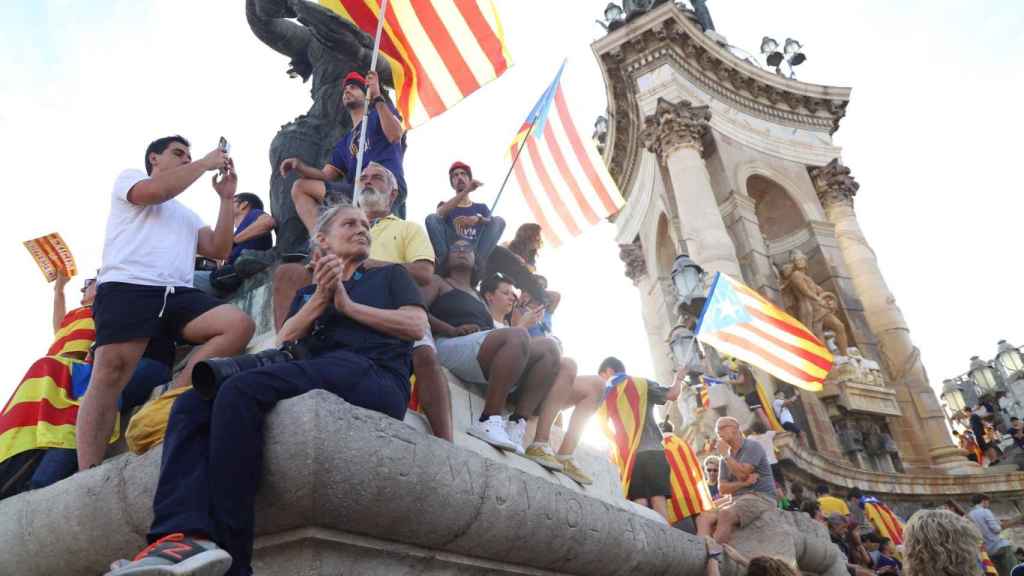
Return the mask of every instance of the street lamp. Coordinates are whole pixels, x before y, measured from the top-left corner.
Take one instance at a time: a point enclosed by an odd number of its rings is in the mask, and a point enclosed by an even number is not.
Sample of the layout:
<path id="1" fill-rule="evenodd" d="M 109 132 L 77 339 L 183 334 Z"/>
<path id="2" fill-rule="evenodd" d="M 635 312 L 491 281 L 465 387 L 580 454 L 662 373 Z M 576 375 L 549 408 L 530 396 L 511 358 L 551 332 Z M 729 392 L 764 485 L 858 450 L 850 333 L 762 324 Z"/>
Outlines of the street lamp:
<path id="1" fill-rule="evenodd" d="M 685 372 L 699 371 L 699 360 L 696 353 L 696 339 L 694 333 L 688 328 L 680 324 L 673 329 L 670 336 L 670 346 L 678 369 Z"/>
<path id="2" fill-rule="evenodd" d="M 704 294 L 704 281 L 705 273 L 703 268 L 685 254 L 677 256 L 673 264 L 671 275 L 672 281 L 676 294 L 677 302 L 686 312 L 693 313 L 691 306 L 697 300 L 703 306 Z"/>
<path id="3" fill-rule="evenodd" d="M 963 411 L 966 405 L 962 387 L 956 381 L 951 379 L 946 379 L 943 384 L 943 389 L 941 395 L 946 404 L 952 411 L 954 415 Z"/>
<path id="4" fill-rule="evenodd" d="M 1024 370 L 1024 360 L 1019 350 L 1005 340 L 998 341 L 998 352 L 996 358 L 996 364 L 1001 371 L 1005 381 L 1010 382 L 1019 378 Z"/>
<path id="5" fill-rule="evenodd" d="M 996 377 L 995 372 L 989 364 L 975 355 L 971 357 L 971 365 L 969 373 L 969 377 L 976 387 L 980 396 L 996 392 L 998 388 L 998 383 Z"/>

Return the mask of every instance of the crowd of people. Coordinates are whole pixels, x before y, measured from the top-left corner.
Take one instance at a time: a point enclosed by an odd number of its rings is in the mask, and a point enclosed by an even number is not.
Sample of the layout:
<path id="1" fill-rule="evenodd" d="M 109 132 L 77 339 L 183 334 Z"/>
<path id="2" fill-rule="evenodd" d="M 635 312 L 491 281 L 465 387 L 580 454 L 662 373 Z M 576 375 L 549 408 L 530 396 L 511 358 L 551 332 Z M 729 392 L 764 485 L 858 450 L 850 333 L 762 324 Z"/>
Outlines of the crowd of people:
<path id="1" fill-rule="evenodd" d="M 271 233 L 276 223 L 256 194 L 237 192 L 237 172 L 222 146 L 193 161 L 189 142 L 179 135 L 156 139 L 145 149 L 145 170 L 128 169 L 117 176 L 112 190 L 101 269 L 83 288 L 82 308 L 65 312 L 63 276 L 56 283 L 53 323 L 57 339 L 46 358 L 56 358 L 80 384 L 61 387 L 59 366 L 51 376 L 68 406 L 77 406 L 77 422 L 56 441 L 26 427 L 13 454 L 0 453 L 0 497 L 44 486 L 102 463 L 111 442 L 155 389 L 175 389 L 178 395 L 166 420 L 161 467 L 147 547 L 131 560 L 116 561 L 108 574 L 251 574 L 255 498 L 261 467 L 264 416 L 280 401 L 320 388 L 357 406 L 401 420 L 412 400 L 425 415 L 435 436 L 450 441 L 454 435 L 445 369 L 479 391 L 485 403 L 467 433 L 501 451 L 519 455 L 587 486 L 594 481 L 574 457 L 587 422 L 596 415 L 612 437 L 625 497 L 669 519 L 674 484 L 655 407 L 678 399 L 685 381 L 681 370 L 669 387 L 628 374 L 622 360 L 608 356 L 593 374 L 583 374 L 555 336 L 554 319 L 561 298 L 536 271 L 543 230 L 535 223 L 521 226 L 510 243 L 499 243 L 506 223 L 470 196 L 481 186 L 467 163 L 455 161 L 448 172 L 451 194 L 420 224 L 405 218 L 404 134 L 396 109 L 382 93 L 375 73 L 346 75 L 340 100 L 354 123 L 321 169 L 289 157 L 278 168 L 283 175 L 296 175 L 290 194 L 311 238 L 308 253 L 274 254 Z M 795 397 L 779 393 L 772 402 L 758 393 L 753 373 L 742 362 L 725 380 L 742 391 L 757 418 L 748 438 L 735 418 L 718 418 L 716 453 L 702 464 L 715 506 L 678 525 L 708 539 L 709 572 L 735 531 L 777 508 L 806 512 L 827 525 L 833 541 L 847 555 L 851 573 L 901 574 L 900 553 L 885 538 L 873 540 L 856 491 L 843 502 L 819 487 L 818 500 L 806 500 L 799 485 L 786 486 L 774 450 L 774 434 L 783 431 L 803 436 L 789 408 Z M 303 352 L 286 361 L 244 371 L 225 379 L 213 392 L 191 389 L 194 367 L 205 360 L 241 355 L 255 332 L 253 319 L 221 298 L 238 289 L 243 279 L 273 265 L 273 309 L 277 343 Z M 215 226 L 209 227 L 177 198 L 208 171 L 220 203 Z M 749 574 L 782 574 L 791 569 L 783 561 L 752 558 Z M 573 409 L 560 444 L 552 446 L 551 430 L 561 411 Z M 641 399 L 634 413 L 623 419 L 616 402 L 630 393 Z M 175 344 L 192 346 L 182 369 L 171 375 Z M 363 166 L 356 180 L 359 130 L 365 121 L 367 134 Z M 904 549 L 908 575 L 919 558 Z M 1006 557 L 1005 547 L 988 548 L 993 559 Z M 908 548 L 915 522 L 907 526 Z"/>

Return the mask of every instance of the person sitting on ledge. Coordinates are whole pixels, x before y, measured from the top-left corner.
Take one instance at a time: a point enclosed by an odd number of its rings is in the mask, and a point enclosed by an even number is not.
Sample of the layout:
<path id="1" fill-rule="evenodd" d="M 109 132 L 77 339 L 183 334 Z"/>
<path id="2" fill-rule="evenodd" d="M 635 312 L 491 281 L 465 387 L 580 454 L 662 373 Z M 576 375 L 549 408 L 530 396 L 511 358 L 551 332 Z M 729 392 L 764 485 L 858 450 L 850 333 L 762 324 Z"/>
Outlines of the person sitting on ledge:
<path id="1" fill-rule="evenodd" d="M 473 179 L 471 166 L 456 160 L 449 169 L 449 183 L 455 191 L 455 196 L 439 204 L 435 213 L 427 216 L 425 222 L 437 258 L 439 275 L 444 273 L 443 265 L 447 260 L 448 249 L 453 242 L 460 239 L 467 241 L 474 246 L 477 278 L 481 275 L 482 271 L 506 227 L 503 218 L 492 216 L 486 204 L 473 202 L 468 196 L 482 185 L 478 180 Z"/>
<path id="2" fill-rule="evenodd" d="M 315 260 L 315 283 L 297 292 L 289 318 L 278 335 L 279 342 L 302 340 L 308 347 L 312 359 L 275 364 L 237 374 L 221 384 L 214 400 L 205 399 L 193 390 L 182 395 L 173 407 L 164 443 L 161 472 L 154 501 L 154 516 L 148 536 L 150 544 L 131 561 L 118 561 L 107 576 L 189 574 L 244 576 L 252 573 L 254 502 L 260 475 L 264 417 L 279 402 L 320 388 L 357 406 L 401 420 L 408 404 L 412 342 L 423 338 L 426 317 L 418 290 L 404 267 L 397 265 L 370 268 L 363 265 L 370 252 L 369 222 L 361 209 L 338 204 L 323 214 L 313 234 L 323 255 Z"/>
<path id="3" fill-rule="evenodd" d="M 232 246 L 233 200 L 237 187 L 237 175 L 230 157 L 219 147 L 193 163 L 188 141 L 180 136 L 168 136 L 149 143 L 144 156 L 146 172 L 131 169 L 121 172 L 114 183 L 93 313 L 96 325 L 95 359 L 90 383 L 79 409 L 76 432 L 79 467 L 82 471 L 101 463 L 115 425 L 118 401 L 149 341 L 163 338 L 197 344 L 184 370 L 175 378 L 174 387 L 191 386 L 191 368 L 206 358 L 238 354 L 246 347 L 256 328 L 251 318 L 239 309 L 193 288 L 196 253 L 215 259 L 227 259 Z M 221 205 L 215 229 L 205 226 L 200 217 L 176 199 L 207 171 L 219 171 L 212 183 Z"/>
<path id="4" fill-rule="evenodd" d="M 402 218 L 405 213 L 406 184 L 403 169 L 402 123 L 396 108 L 382 95 L 377 72 L 370 71 L 365 78 L 357 72 L 350 72 L 343 81 L 341 104 L 348 110 L 353 128 L 336 144 L 330 160 L 322 169 L 315 168 L 294 157 L 283 160 L 279 168 L 282 178 L 295 171 L 299 177 L 292 186 L 291 193 L 296 212 L 311 235 L 323 205 L 340 201 L 353 202 L 357 155 L 362 121 L 367 120 L 365 151 L 362 159 L 364 168 L 371 162 L 376 162 L 388 168 L 395 176 L 398 182 L 399 194 L 393 206 L 395 214 Z M 367 98 L 370 102 L 368 115 L 364 117 Z"/>
<path id="5" fill-rule="evenodd" d="M 720 472 L 719 487 L 720 493 L 732 495 L 732 502 L 718 510 L 702 514 L 698 519 L 698 536 L 712 536 L 715 541 L 724 544 L 730 541 L 735 526 L 745 527 L 776 506 L 773 475 L 766 454 L 760 444 L 744 438 L 739 428 L 739 422 L 733 417 L 720 417 L 716 423 L 716 432 L 719 438 L 717 446 L 723 468 Z"/>
<path id="6" fill-rule="evenodd" d="M 370 267 L 388 264 L 402 264 L 419 286 L 426 286 L 432 281 L 435 257 L 432 247 L 422 226 L 410 221 L 400 219 L 391 213 L 392 203 L 398 194 L 397 181 L 393 173 L 381 164 L 370 162 L 361 175 L 359 202 L 371 224 L 370 233 L 372 239 L 369 258 L 366 263 Z M 437 361 L 434 341 L 427 326 L 424 339 L 413 345 L 413 363 L 416 382 L 416 393 L 435 436 L 452 441 L 451 409 L 447 382 Z M 281 263 L 275 271 L 273 282 L 273 305 L 275 320 L 275 330 L 279 330 L 284 323 L 289 304 L 296 290 L 310 282 L 313 277 L 301 263 Z"/>
<path id="7" fill-rule="evenodd" d="M 550 454 L 542 450 L 525 451 L 523 447 L 528 417 L 540 416 L 533 442 L 547 445 L 551 425 L 569 392 L 570 377 L 562 374 L 555 386 L 560 366 L 560 351 L 556 343 L 549 339 L 531 339 L 524 328 L 495 328 L 490 312 L 472 284 L 475 260 L 473 244 L 459 239 L 449 249 L 445 278 L 437 276 L 432 284 L 423 290 L 425 301 L 429 307 L 431 329 L 436 339 L 437 351 L 441 364 L 466 383 L 477 386 L 485 397 L 485 404 L 478 421 L 469 428 L 468 433 L 498 448 L 524 454 L 551 470 L 562 470 L 563 466 Z M 505 403 L 510 396 L 514 401 L 514 411 L 508 421 L 501 416 Z"/>
<path id="8" fill-rule="evenodd" d="M 827 517 L 837 513 L 847 519 L 850 514 L 850 510 L 845 501 L 834 496 L 830 495 L 830 487 L 826 484 L 820 484 L 815 488 L 815 493 L 823 514 Z"/>
<path id="9" fill-rule="evenodd" d="M 221 267 L 213 271 L 196 271 L 194 281 L 197 288 L 215 296 L 228 295 L 238 289 L 244 279 L 259 273 L 273 264 L 273 255 L 267 252 L 273 247 L 272 231 L 276 224 L 273 217 L 263 211 L 264 206 L 261 199 L 253 193 L 239 193 L 234 196 L 233 201 L 234 229 L 233 246 L 227 259 Z"/>
<path id="10" fill-rule="evenodd" d="M 563 378 L 571 378 L 571 390 L 566 402 L 559 410 L 573 408 L 573 413 L 561 444 L 554 456 L 563 466 L 563 473 L 582 485 L 591 485 L 593 480 L 573 459 L 573 455 L 578 445 L 585 427 L 590 418 L 597 410 L 603 397 L 604 381 L 598 376 L 577 376 L 577 363 L 572 359 L 562 355 L 559 367 L 559 381 Z M 533 308 L 518 315 L 512 310 L 516 305 L 516 296 L 512 283 L 504 276 L 496 275 L 486 279 L 481 283 L 480 292 L 490 311 L 496 327 L 506 327 L 505 322 L 514 317 L 514 327 L 530 330 L 542 318 L 543 307 Z M 551 450 L 544 445 L 528 451 L 528 455 L 537 449 Z M 542 334 L 531 334 L 531 338 L 549 338 Z"/>

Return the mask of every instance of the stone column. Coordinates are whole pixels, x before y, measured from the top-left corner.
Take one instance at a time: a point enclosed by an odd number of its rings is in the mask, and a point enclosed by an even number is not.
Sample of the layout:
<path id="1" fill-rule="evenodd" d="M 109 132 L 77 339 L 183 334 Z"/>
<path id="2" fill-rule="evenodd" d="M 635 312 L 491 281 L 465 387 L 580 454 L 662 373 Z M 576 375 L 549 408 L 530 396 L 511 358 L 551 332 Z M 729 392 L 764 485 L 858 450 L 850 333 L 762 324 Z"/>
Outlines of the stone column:
<path id="1" fill-rule="evenodd" d="M 667 338 L 671 329 L 670 320 L 671 303 L 661 302 L 657 279 L 649 275 L 641 244 L 638 240 L 630 244 L 620 244 L 620 258 L 625 264 L 625 274 L 639 290 L 641 303 L 641 310 L 655 372 L 652 376 L 660 383 L 670 383 L 675 368 Z"/>
<path id="2" fill-rule="evenodd" d="M 853 198 L 859 186 L 850 174 L 850 170 L 835 159 L 826 166 L 810 169 L 810 174 L 829 221 L 835 225 L 838 244 L 858 296 L 863 304 L 866 321 L 878 341 L 879 351 L 904 416 L 891 424 L 904 460 L 910 465 L 952 468 L 963 466 L 963 458 L 960 449 L 953 445 L 946 426 L 945 416 L 929 383 L 918 349 L 909 337 L 909 329 L 881 272 L 874 252 L 867 242 L 854 213 Z"/>
<path id="3" fill-rule="evenodd" d="M 669 186 L 675 198 L 682 234 L 690 256 L 709 272 L 721 271 L 738 278 L 742 277 L 732 240 L 725 227 L 703 157 L 703 139 L 709 128 L 710 110 L 708 106 L 694 106 L 686 99 L 674 104 L 659 97 L 655 113 L 645 119 L 641 138 L 645 147 L 657 157 L 669 176 Z"/>

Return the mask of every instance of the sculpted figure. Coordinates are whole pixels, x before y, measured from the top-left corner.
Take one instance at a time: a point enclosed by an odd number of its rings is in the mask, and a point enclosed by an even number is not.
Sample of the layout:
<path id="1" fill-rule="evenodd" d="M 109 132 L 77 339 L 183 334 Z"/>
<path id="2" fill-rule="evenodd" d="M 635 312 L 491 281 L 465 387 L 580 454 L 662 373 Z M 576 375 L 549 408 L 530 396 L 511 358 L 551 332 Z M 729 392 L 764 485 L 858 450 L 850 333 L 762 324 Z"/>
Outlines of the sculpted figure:
<path id="1" fill-rule="evenodd" d="M 838 316 L 838 301 L 834 294 L 826 291 L 816 284 L 807 272 L 807 257 L 801 252 L 797 250 L 792 252 L 790 262 L 783 265 L 781 271 L 783 282 L 781 289 L 789 311 L 823 341 L 825 341 L 825 329 L 830 330 L 834 333 L 837 352 L 839 356 L 846 356 L 848 344 L 845 326 Z"/>
<path id="2" fill-rule="evenodd" d="M 365 73 L 369 69 L 372 53 L 373 39 L 353 24 L 326 8 L 308 0 L 246 0 L 246 17 L 251 30 L 266 45 L 290 59 L 289 77 L 301 77 L 303 83 L 312 80 L 311 88 L 312 106 L 307 112 L 282 127 L 273 140 L 270 149 L 271 176 L 270 185 L 271 212 L 277 223 L 278 252 L 283 253 L 297 252 L 308 239 L 307 230 L 296 213 L 290 191 L 296 175 L 281 176 L 279 166 L 284 159 L 295 157 L 312 166 L 321 166 L 326 163 L 335 144 L 352 125 L 348 113 L 341 103 L 342 83 L 348 73 L 354 71 Z M 391 70 L 383 58 L 378 61 L 378 73 L 385 84 L 391 85 Z"/>

